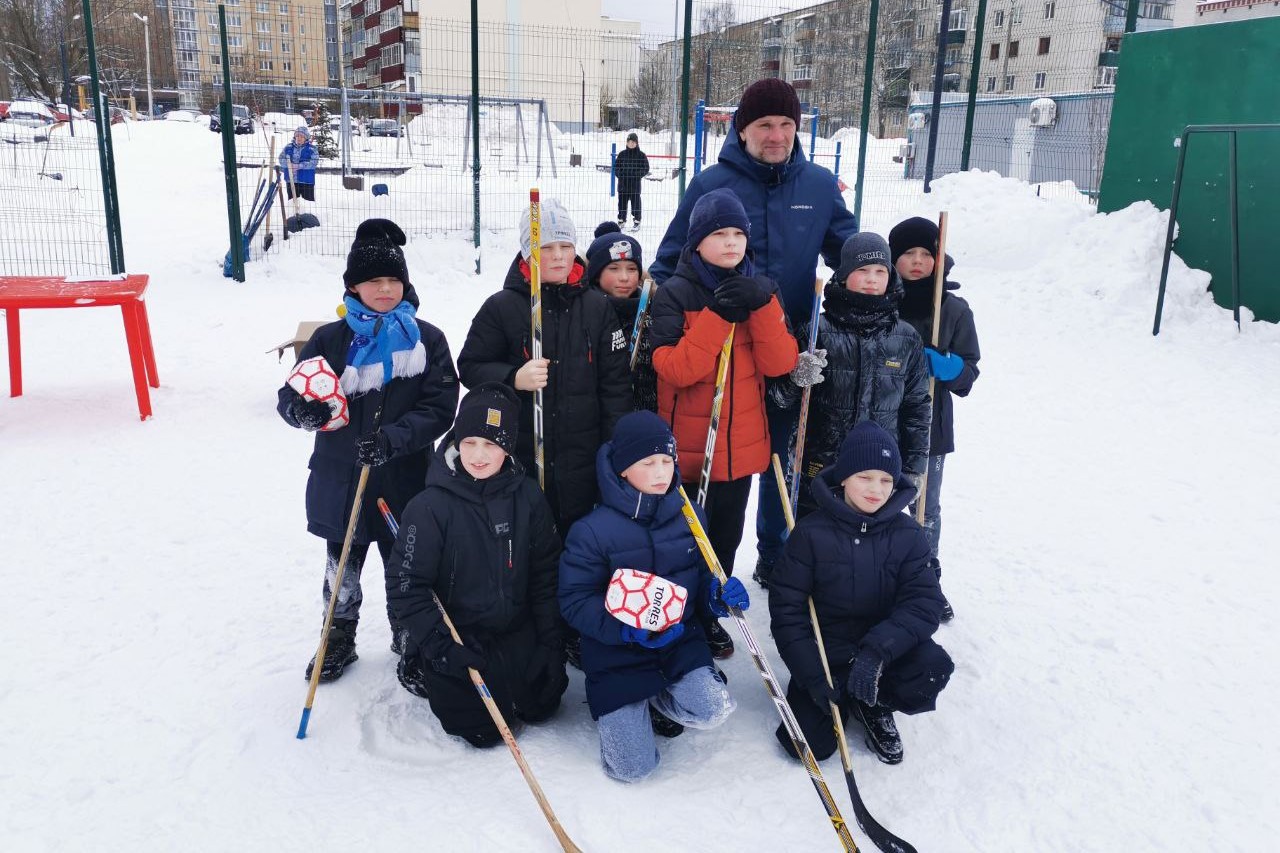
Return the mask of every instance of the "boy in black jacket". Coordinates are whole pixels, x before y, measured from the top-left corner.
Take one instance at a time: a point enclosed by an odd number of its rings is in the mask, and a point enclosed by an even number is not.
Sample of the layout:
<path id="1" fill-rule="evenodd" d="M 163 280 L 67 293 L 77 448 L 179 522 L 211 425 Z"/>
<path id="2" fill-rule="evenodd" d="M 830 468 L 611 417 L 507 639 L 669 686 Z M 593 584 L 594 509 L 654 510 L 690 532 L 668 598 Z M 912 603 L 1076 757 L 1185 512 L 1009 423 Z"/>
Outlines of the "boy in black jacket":
<path id="1" fill-rule="evenodd" d="M 520 427 L 514 450 L 528 476 L 536 479 L 533 425 L 533 390 L 542 388 L 545 456 L 545 493 L 558 527 L 562 531 L 593 508 L 598 497 L 594 456 L 621 416 L 631 410 L 631 388 L 626 339 L 614 311 L 602 293 L 584 286 L 585 265 L 575 254 L 576 231 L 562 205 L 548 197 L 541 204 L 542 359 L 532 359 L 529 260 L 531 255 L 529 210 L 521 218 L 522 247 L 509 269 L 502 289 L 487 299 L 473 320 L 457 363 L 463 383 L 472 389 L 485 382 L 501 382 L 521 393 Z"/>
<path id="2" fill-rule="evenodd" d="M 805 385 L 813 385 L 801 469 L 791 475 L 801 477 L 797 517 L 802 517 L 817 508 L 809 487 L 814 476 L 834 460 L 841 442 L 855 424 L 870 419 L 895 437 L 907 475 L 916 482 L 928 459 L 930 404 L 927 369 L 920 337 L 908 322 L 898 318 L 897 301 L 902 293 L 889 257 L 889 245 L 877 234 L 865 231 L 848 238 L 842 248 L 840 265 L 824 291 L 824 311 L 820 317 L 815 353 L 802 352 L 796 369 L 788 376 L 770 383 L 771 400 L 782 410 L 797 408 Z M 809 323 L 803 324 L 797 337 L 807 343 Z M 767 585 L 768 575 L 757 576 L 756 580 Z"/>
<path id="3" fill-rule="evenodd" d="M 653 368 L 653 356 L 650 330 L 652 315 L 648 310 L 637 326 L 641 287 L 644 276 L 641 245 L 634 236 L 622 233 L 616 224 L 607 220 L 596 227 L 594 239 L 587 251 L 587 286 L 600 290 L 614 308 L 623 331 L 627 338 L 628 354 L 637 346 L 635 335 L 640 337 L 632 375 L 633 403 L 636 410 L 657 411 L 657 378 Z"/>
<path id="4" fill-rule="evenodd" d="M 308 531 L 326 540 L 328 559 L 323 595 L 327 606 L 341 553 L 361 465 L 372 466 L 340 590 L 319 680 L 326 682 L 340 678 L 346 666 L 356 660 L 355 635 L 362 600 L 360 577 L 370 543 L 376 543 L 389 577 L 392 540 L 374 505 L 380 495 L 397 514 L 421 488 L 432 443 L 449 428 L 458 399 L 458 382 L 448 344 L 441 330 L 414 317 L 420 301 L 410 281 L 401 246 L 407 241 L 401 229 L 388 219 L 370 219 L 359 225 L 344 275 L 346 316 L 319 328 L 297 356 L 299 361 L 321 355 L 339 376 L 341 389 L 348 400 L 350 424 L 334 431 L 320 431 L 331 419 L 327 402 L 305 399 L 287 383 L 278 392 L 278 411 L 287 424 L 316 433 L 306 492 Z M 392 649 L 398 652 L 400 640 L 391 609 Z M 306 669 L 310 679 L 314 658 Z"/>
<path id="5" fill-rule="evenodd" d="M 953 396 L 966 398 L 979 374 L 980 351 L 973 315 L 966 301 L 954 293 L 960 285 L 945 280 L 941 306 L 938 347 L 931 347 L 935 258 L 939 236 L 936 224 L 924 218 L 914 217 L 897 224 L 891 231 L 889 238 L 894 264 L 906 287 L 900 308 L 900 316 L 915 327 L 925 344 L 929 370 L 936 378 L 925 499 L 924 527 L 930 543 L 933 566 L 940 579 L 941 569 L 938 558 L 941 527 L 940 495 L 946 456 L 954 451 Z M 943 622 L 953 618 L 952 606 L 944 599 Z M 944 276 L 949 274 L 953 259 L 945 257 Z"/>
<path id="6" fill-rule="evenodd" d="M 900 456 L 891 436 L 871 421 L 863 421 L 849 433 L 834 464 L 820 473 L 812 484 L 818 511 L 799 521 L 789 537 L 768 591 L 772 634 L 792 676 L 786 697 L 817 759 L 827 758 L 836 748 L 829 703 L 836 702 L 844 720 L 851 712 L 866 728 L 869 744 L 883 762 L 895 765 L 903 759 L 902 743 L 891 712 L 914 714 L 932 710 L 955 667 L 947 653 L 930 638 L 937 629 L 943 601 L 935 573 L 929 568 L 929 545 L 919 525 L 902 511 L 917 493 L 902 473 Z M 834 689 L 826 681 L 810 617 L 809 599 L 816 609 Z M 789 736 L 781 726 L 775 734 L 790 754 L 792 750 Z"/>
<path id="7" fill-rule="evenodd" d="M 618 226 L 625 226 L 627 206 L 630 204 L 634 228 L 640 228 L 642 214 L 641 191 L 643 178 L 649 174 L 650 168 L 648 157 L 639 149 L 638 135 L 632 131 L 627 137 L 624 150 L 617 154 L 614 165 L 618 195 Z"/>
<path id="8" fill-rule="evenodd" d="M 510 452 L 515 446 L 520 403 L 512 390 L 500 383 L 483 383 L 462 401 L 453 432 L 443 440 L 428 474 L 427 488 L 410 502 L 403 515 L 387 581 L 388 605 L 405 631 L 406 639 L 399 675 L 403 687 L 427 699 L 445 731 L 481 748 L 497 745 L 502 739 L 469 678 L 468 667 L 479 671 L 505 720 L 540 722 L 555 713 L 568 682 L 556 593 L 560 542 L 545 498 Z M 464 641 L 454 642 L 436 604 L 437 597 Z"/>

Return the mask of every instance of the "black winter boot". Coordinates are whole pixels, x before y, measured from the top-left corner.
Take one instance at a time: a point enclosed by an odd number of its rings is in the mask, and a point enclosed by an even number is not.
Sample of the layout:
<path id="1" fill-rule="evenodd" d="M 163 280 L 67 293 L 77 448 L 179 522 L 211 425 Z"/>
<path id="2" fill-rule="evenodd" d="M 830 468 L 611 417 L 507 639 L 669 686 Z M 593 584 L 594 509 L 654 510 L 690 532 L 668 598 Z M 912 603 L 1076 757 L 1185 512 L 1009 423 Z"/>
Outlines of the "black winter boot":
<path id="1" fill-rule="evenodd" d="M 776 560 L 767 558 L 762 554 L 758 559 L 752 577 L 755 582 L 763 589 L 768 589 L 769 580 L 773 572 Z"/>
<path id="2" fill-rule="evenodd" d="M 654 705 L 650 704 L 651 727 L 655 735 L 667 738 L 673 738 L 683 734 L 685 727 L 671 719 L 659 711 Z"/>
<path id="3" fill-rule="evenodd" d="M 733 640 L 715 617 L 709 617 L 703 626 L 707 637 L 708 645 L 713 659 L 722 660 L 732 656 L 735 650 Z"/>
<path id="4" fill-rule="evenodd" d="M 852 704 L 853 716 L 866 728 L 866 743 L 884 764 L 899 764 L 903 758 L 903 749 L 902 742 L 890 709 L 881 705 L 870 707 L 855 699 Z"/>
<path id="5" fill-rule="evenodd" d="M 954 611 L 949 601 L 946 597 L 944 592 L 943 597 L 943 601 L 944 607 L 940 619 L 942 623 L 950 622 L 954 617 Z M 936 557 L 931 559 L 930 563 L 934 569 L 937 577 L 940 583 L 941 573 L 940 563 Z"/>
<path id="6" fill-rule="evenodd" d="M 355 642 L 356 628 L 359 620 L 335 620 L 331 624 L 320 674 L 319 681 L 323 683 L 335 681 L 343 675 L 346 667 L 358 659 Z M 306 679 L 311 680 L 315 660 L 314 655 L 306 669 Z"/>

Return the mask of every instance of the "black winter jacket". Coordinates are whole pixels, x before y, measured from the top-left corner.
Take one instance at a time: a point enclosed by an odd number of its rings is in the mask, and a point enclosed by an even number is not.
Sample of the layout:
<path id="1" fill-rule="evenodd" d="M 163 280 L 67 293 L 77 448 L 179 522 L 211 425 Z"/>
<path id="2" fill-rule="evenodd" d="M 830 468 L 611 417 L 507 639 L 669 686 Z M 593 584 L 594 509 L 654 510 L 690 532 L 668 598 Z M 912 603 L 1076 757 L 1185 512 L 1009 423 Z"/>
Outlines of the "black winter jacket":
<path id="1" fill-rule="evenodd" d="M 954 452 L 953 395 L 966 398 L 979 375 L 980 349 L 972 312 L 966 300 L 954 294 L 960 285 L 947 279 L 942 300 L 938 352 L 958 354 L 964 361 L 964 366 L 957 378 L 947 381 L 936 380 L 932 411 L 930 455 L 939 455 Z M 906 293 L 900 307 L 900 316 L 914 327 L 926 346 L 930 345 L 932 326 L 932 305 L 933 277 L 916 282 L 904 282 Z M 947 255 L 945 271 L 949 275 L 953 260 Z"/>
<path id="2" fill-rule="evenodd" d="M 829 294 L 841 284 L 831 281 L 826 287 L 825 311 L 819 318 L 817 348 L 826 348 L 828 365 L 823 371 L 824 381 L 812 387 L 802 467 L 801 501 L 811 512 L 815 505 L 807 487 L 816 473 L 832 463 L 845 436 L 859 421 L 872 420 L 896 438 L 906 472 L 922 473 L 929 451 L 930 401 L 928 391 L 928 372 L 920 337 L 907 321 L 895 320 L 889 329 L 880 326 L 859 334 L 847 305 Z M 782 409 L 797 409 L 803 392 L 787 376 L 770 382 L 770 402 Z M 810 327 L 807 321 L 796 335 L 807 346 Z"/>
<path id="3" fill-rule="evenodd" d="M 624 148 L 618 152 L 615 159 L 614 168 L 618 183 L 618 191 L 628 193 L 640 193 L 642 179 L 650 173 L 650 166 L 647 156 L 638 146 L 634 149 Z"/>
<path id="4" fill-rule="evenodd" d="M 606 297 L 599 291 L 575 284 L 543 285 L 542 290 L 543 357 L 550 359 L 548 384 L 543 391 L 546 495 L 561 531 L 591 510 L 596 501 L 595 452 L 609 438 L 618 419 L 631 410 L 631 385 L 626 338 Z M 473 320 L 457 363 L 463 383 L 472 389 L 485 381 L 500 381 L 514 388 L 515 372 L 532 357 L 530 309 L 530 286 L 518 254 L 508 272 L 502 289 L 487 299 Z M 533 392 L 517 391 L 521 399 L 520 428 L 516 451 L 529 477 L 536 477 L 533 425 Z"/>
<path id="5" fill-rule="evenodd" d="M 564 644 L 556 597 L 557 571 L 561 543 L 544 496 L 513 457 L 491 478 L 478 482 L 464 471 L 450 433 L 435 456 L 424 489 L 404 509 L 387 579 L 387 601 L 399 624 L 408 631 L 407 653 L 418 653 L 432 633 L 449 634 L 432 599 L 433 590 L 464 639 L 478 641 L 488 653 L 518 634 L 536 637 L 536 643 L 559 650 Z M 517 652 L 526 659 L 530 649 Z M 523 674 L 528 660 L 516 670 Z"/>
<path id="6" fill-rule="evenodd" d="M 814 492 L 820 510 L 800 520 L 790 535 L 768 586 L 772 636 L 795 681 L 806 688 L 825 680 L 808 611 L 808 598 L 814 601 L 833 677 L 838 685 L 846 681 L 852 659 L 862 645 L 874 649 L 888 665 L 931 636 L 937 629 L 944 604 L 935 571 L 929 567 L 930 548 L 923 530 L 904 510 L 917 492 L 903 476 L 884 507 L 869 517 L 845 503 L 840 486 L 828 482 L 829 469 L 815 477 Z"/>
<path id="7" fill-rule="evenodd" d="M 631 376 L 633 410 L 657 411 L 657 377 L 653 367 L 653 352 L 651 331 L 652 313 L 646 309 L 646 314 L 641 323 L 639 350 Z M 640 298 L 639 293 L 627 298 L 621 298 L 608 295 L 601 290 L 615 310 L 622 329 L 627 339 L 628 359 L 633 345 L 636 332 L 636 319 L 639 312 Z"/>
<path id="8" fill-rule="evenodd" d="M 308 531 L 329 541 L 343 541 L 360 471 L 355 448 L 357 438 L 372 430 L 376 410 L 382 406 L 381 430 L 389 439 L 393 457 L 381 466 L 371 467 L 354 541 L 361 544 L 375 541 L 383 526 L 374 501 L 382 496 L 397 515 L 423 487 L 432 445 L 451 426 L 458 401 L 458 380 L 445 334 L 430 324 L 418 319 L 417 324 L 427 357 L 426 371 L 415 377 L 395 377 L 381 389 L 348 398 L 350 424 L 333 432 L 316 432 L 306 492 Z M 298 354 L 298 362 L 320 354 L 341 377 L 355 332 L 342 320 L 320 327 Z M 295 393 L 287 384 L 279 390 L 277 411 L 292 426 L 287 409 Z"/>

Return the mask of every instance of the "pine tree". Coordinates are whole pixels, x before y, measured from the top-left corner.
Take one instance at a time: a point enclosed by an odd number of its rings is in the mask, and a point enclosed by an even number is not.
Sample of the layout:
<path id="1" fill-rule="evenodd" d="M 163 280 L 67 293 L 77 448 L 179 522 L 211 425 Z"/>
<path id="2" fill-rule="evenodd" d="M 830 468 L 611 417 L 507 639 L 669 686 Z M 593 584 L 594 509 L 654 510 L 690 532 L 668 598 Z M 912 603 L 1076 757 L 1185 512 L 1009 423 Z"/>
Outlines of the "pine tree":
<path id="1" fill-rule="evenodd" d="M 330 113 L 323 102 L 318 102 L 314 105 L 313 119 L 314 123 L 313 138 L 319 157 L 326 159 L 332 159 L 338 157 L 338 149 L 330 124 Z"/>

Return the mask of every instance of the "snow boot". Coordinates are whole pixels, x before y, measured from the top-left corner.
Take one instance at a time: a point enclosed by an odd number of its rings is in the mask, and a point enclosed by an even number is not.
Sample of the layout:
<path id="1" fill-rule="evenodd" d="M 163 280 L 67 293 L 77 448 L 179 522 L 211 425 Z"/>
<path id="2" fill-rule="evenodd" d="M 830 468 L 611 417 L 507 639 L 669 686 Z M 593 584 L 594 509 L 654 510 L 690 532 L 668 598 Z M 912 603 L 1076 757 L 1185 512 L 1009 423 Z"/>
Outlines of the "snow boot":
<path id="1" fill-rule="evenodd" d="M 334 619 L 331 625 L 320 674 L 319 681 L 323 683 L 335 681 L 342 676 L 347 666 L 358 659 L 355 642 L 357 620 L 344 620 Z M 306 669 L 306 680 L 311 679 L 315 662 L 314 655 Z"/>
<path id="2" fill-rule="evenodd" d="M 940 620 L 943 624 L 949 622 L 954 618 L 954 611 L 949 601 L 946 597 L 944 592 L 943 597 L 943 609 Z M 941 573 L 940 563 L 936 557 L 931 559 L 930 563 L 934 570 L 937 578 L 940 583 Z"/>
<path id="3" fill-rule="evenodd" d="M 633 224 L 631 229 L 633 232 L 640 230 L 641 222 L 639 218 L 633 219 Z"/>
<path id="4" fill-rule="evenodd" d="M 674 738 L 683 734 L 685 727 L 666 716 L 651 704 L 649 707 L 651 720 L 651 726 L 655 735 L 666 738 Z"/>
<path id="5" fill-rule="evenodd" d="M 763 589 L 768 589 L 768 584 L 776 563 L 776 559 L 770 559 L 760 554 L 753 572 L 752 579 Z"/>
<path id="6" fill-rule="evenodd" d="M 899 764 L 903 758 L 903 749 L 902 742 L 890 709 L 882 705 L 868 706 L 855 699 L 852 704 L 853 715 L 861 722 L 866 731 L 866 743 L 884 764 Z"/>
<path id="7" fill-rule="evenodd" d="M 719 621 L 713 617 L 708 619 L 703 625 L 707 638 L 708 645 L 713 658 L 719 660 L 726 659 L 734 654 L 734 641 L 721 625 Z"/>
<path id="8" fill-rule="evenodd" d="M 401 657 L 397 665 L 397 678 L 404 689 L 418 697 L 425 699 L 429 698 L 427 684 L 420 657 L 416 654 L 411 656 L 405 655 Z"/>

